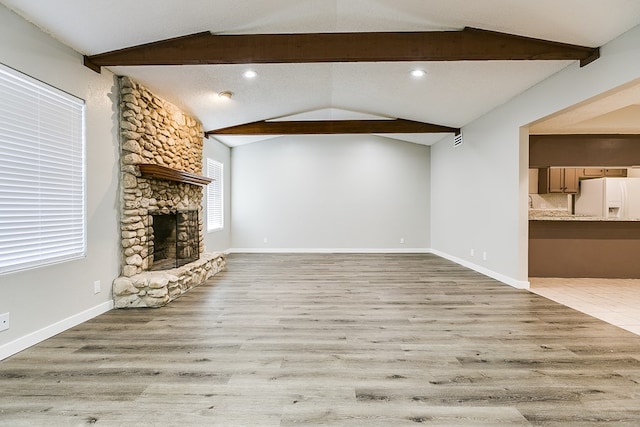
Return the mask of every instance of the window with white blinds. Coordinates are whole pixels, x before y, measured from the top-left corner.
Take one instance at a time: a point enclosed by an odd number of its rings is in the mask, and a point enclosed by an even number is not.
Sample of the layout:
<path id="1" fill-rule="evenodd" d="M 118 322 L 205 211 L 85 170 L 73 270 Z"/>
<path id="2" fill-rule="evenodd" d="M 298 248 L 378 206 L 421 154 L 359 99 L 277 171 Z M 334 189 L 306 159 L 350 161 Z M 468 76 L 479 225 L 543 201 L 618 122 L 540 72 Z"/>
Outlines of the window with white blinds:
<path id="1" fill-rule="evenodd" d="M 207 231 L 213 231 L 224 228 L 223 207 L 223 164 L 214 160 L 207 158 L 207 177 L 214 179 L 211 183 L 207 185 Z"/>
<path id="2" fill-rule="evenodd" d="M 61 262 L 86 256 L 85 208 L 85 145 L 84 126 L 85 106 L 83 101 L 46 84 L 0 64 L 0 274 Z"/>

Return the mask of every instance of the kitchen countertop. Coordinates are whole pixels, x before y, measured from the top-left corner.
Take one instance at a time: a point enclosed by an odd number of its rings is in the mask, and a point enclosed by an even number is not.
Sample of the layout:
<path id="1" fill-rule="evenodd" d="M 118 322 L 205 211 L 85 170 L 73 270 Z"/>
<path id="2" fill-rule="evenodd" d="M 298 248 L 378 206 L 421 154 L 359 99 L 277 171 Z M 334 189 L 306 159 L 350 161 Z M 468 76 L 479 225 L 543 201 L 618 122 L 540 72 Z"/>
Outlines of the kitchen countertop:
<path id="1" fill-rule="evenodd" d="M 577 215 L 570 215 L 567 211 L 551 210 L 529 210 L 529 220 L 536 221 L 588 221 L 611 222 L 640 222 L 640 218 L 608 218 L 595 216 Z"/>

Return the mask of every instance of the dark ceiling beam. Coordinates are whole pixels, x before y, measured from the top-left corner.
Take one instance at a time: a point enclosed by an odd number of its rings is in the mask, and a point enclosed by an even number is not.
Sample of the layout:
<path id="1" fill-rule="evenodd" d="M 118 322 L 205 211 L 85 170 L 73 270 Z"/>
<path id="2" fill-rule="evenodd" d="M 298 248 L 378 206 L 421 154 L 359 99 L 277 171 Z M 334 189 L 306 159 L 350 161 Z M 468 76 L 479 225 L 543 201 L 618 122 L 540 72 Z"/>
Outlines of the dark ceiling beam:
<path id="1" fill-rule="evenodd" d="M 291 135 L 314 134 L 352 134 L 395 133 L 459 133 L 461 129 L 433 124 L 401 119 L 393 119 L 389 120 L 330 120 L 318 121 L 314 120 L 308 121 L 262 121 L 244 124 L 205 132 L 205 136 L 214 135 Z"/>
<path id="2" fill-rule="evenodd" d="M 183 65 L 214 64 L 312 63 L 355 62 L 442 61 L 529 60 L 580 60 L 581 66 L 586 65 L 599 57 L 599 49 L 472 28 L 467 28 L 458 31 L 406 32 L 369 32 L 335 33 L 215 35 L 206 32 L 174 38 L 84 57 L 84 65 L 98 72 L 102 66 Z"/>

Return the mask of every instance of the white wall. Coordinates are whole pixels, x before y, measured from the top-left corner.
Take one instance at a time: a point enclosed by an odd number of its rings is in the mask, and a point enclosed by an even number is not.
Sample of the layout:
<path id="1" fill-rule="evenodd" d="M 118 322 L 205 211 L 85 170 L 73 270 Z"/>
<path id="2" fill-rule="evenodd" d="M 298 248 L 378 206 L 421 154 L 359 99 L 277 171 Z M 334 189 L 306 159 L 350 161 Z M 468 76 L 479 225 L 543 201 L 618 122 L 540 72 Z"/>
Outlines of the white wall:
<path id="1" fill-rule="evenodd" d="M 436 253 L 476 269 L 515 286 L 527 287 L 527 271 L 528 137 L 526 129 L 521 128 L 536 120 L 618 86 L 640 77 L 640 27 L 636 27 L 601 49 L 601 58 L 582 69 L 576 63 L 537 85 L 467 126 L 463 127 L 464 145 L 455 149 L 449 139 L 432 146 L 432 247 Z M 475 256 L 470 255 L 471 248 L 475 249 Z M 486 251 L 486 262 L 481 256 Z"/>
<path id="2" fill-rule="evenodd" d="M 119 236 L 117 204 L 118 196 L 118 152 L 115 76 L 107 71 L 97 74 L 82 65 L 82 56 L 51 38 L 4 7 L 0 7 L 0 62 L 86 100 L 87 174 L 87 233 L 88 243 L 86 259 L 0 276 L 0 313 L 10 312 L 10 329 L 0 333 L 0 359 L 23 349 L 30 345 L 111 308 L 111 283 L 119 274 Z M 93 282 L 101 280 L 102 293 L 94 294 Z"/>
<path id="3" fill-rule="evenodd" d="M 319 135 L 281 137 L 232 149 L 232 241 L 234 249 L 249 250 L 325 250 L 404 251 L 429 249 L 430 244 L 429 225 L 430 147 L 367 135 Z"/>
<path id="4" fill-rule="evenodd" d="M 218 230 L 211 232 L 207 232 L 206 215 L 207 204 L 206 197 L 206 188 L 204 193 L 203 202 L 205 217 L 204 237 L 205 249 L 206 252 L 224 252 L 231 248 L 231 149 L 213 138 L 204 139 L 203 147 L 203 174 L 206 174 L 206 159 L 209 158 L 217 161 L 223 164 L 223 211 L 224 227 L 222 230 Z"/>

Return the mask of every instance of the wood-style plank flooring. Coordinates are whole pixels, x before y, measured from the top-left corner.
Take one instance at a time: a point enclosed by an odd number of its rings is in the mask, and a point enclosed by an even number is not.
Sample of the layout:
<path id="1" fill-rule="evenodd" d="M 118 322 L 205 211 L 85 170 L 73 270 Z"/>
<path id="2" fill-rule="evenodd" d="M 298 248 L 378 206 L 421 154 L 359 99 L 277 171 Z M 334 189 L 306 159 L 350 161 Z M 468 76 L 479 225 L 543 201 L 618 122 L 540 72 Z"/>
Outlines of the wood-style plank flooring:
<path id="1" fill-rule="evenodd" d="M 525 290 L 517 290 L 433 255 L 230 255 L 227 270 L 162 309 L 114 310 L 0 362 L 0 426 L 65 426 L 84 425 L 127 426 L 349 426 L 483 425 L 640 426 L 640 337 Z"/>

